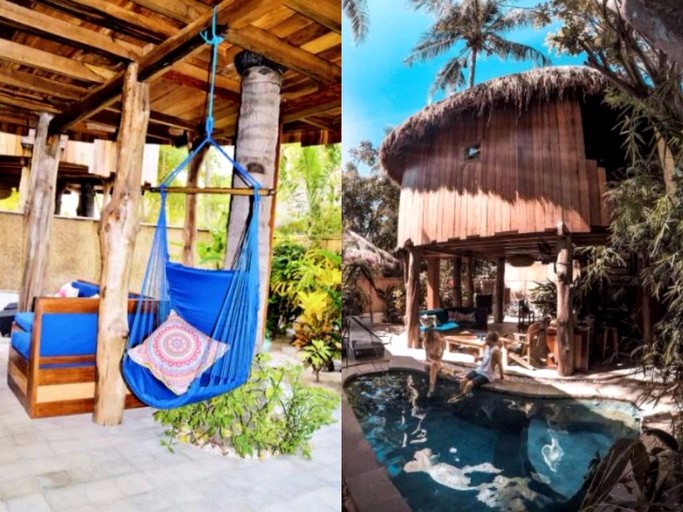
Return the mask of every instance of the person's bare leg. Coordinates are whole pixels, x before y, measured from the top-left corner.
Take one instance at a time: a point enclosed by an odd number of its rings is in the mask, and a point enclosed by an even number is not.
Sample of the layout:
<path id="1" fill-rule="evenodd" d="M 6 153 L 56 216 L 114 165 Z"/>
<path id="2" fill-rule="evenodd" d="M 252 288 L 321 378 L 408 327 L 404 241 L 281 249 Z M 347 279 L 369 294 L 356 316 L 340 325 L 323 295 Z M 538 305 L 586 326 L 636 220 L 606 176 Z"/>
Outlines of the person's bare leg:
<path id="1" fill-rule="evenodd" d="M 434 393 L 437 376 L 441 365 L 439 361 L 431 361 L 430 365 L 429 378 L 429 391 L 428 395 L 432 395 Z"/>
<path id="2" fill-rule="evenodd" d="M 467 381 L 462 391 L 462 395 L 467 395 L 472 391 L 474 383 L 472 380 L 467 380 Z"/>

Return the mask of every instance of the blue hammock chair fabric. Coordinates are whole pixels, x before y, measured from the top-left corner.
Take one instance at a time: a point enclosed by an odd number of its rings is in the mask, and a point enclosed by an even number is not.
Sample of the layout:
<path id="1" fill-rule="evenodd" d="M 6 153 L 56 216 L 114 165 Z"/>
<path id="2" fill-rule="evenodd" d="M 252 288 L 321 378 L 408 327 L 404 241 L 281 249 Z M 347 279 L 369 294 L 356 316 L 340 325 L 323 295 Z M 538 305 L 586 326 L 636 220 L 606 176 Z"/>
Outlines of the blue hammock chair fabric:
<path id="1" fill-rule="evenodd" d="M 208 399 L 227 392 L 243 384 L 248 378 L 255 344 L 260 293 L 258 259 L 258 220 L 261 186 L 248 172 L 227 154 L 211 136 L 213 125 L 213 93 L 216 62 L 216 51 L 221 39 L 215 35 L 215 17 L 213 37 L 204 39 L 213 46 L 212 77 L 204 139 L 188 156 L 160 185 L 161 205 L 151 252 L 143 282 L 141 293 L 133 319 L 127 346 L 122 363 L 122 373 L 132 393 L 148 405 L 162 409 L 173 408 Z M 231 270 L 210 270 L 190 268 L 170 261 L 168 251 L 166 211 L 166 188 L 181 171 L 206 147 L 213 147 L 233 165 L 233 171 L 252 191 L 249 217 Z M 171 310 L 204 334 L 229 346 L 227 352 L 196 378 L 185 393 L 177 395 L 153 376 L 149 369 L 133 361 L 128 354 L 129 349 L 141 343 L 160 325 L 167 319 Z"/>

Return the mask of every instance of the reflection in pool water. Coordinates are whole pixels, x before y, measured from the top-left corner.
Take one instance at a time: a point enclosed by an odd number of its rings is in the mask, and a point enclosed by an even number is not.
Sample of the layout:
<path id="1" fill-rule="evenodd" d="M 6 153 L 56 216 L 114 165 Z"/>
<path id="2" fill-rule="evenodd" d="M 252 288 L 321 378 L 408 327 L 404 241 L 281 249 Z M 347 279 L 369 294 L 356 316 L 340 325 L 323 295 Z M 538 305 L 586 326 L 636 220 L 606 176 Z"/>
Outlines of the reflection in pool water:
<path id="1" fill-rule="evenodd" d="M 346 393 L 365 434 L 379 461 L 384 464 L 394 483 L 414 511 L 474 511 L 493 510 L 517 512 L 576 510 L 583 482 L 591 461 L 598 455 L 603 456 L 617 437 L 636 437 L 638 431 L 637 410 L 632 405 L 615 401 L 593 401 L 562 399 L 529 399 L 480 390 L 471 398 L 452 404 L 447 401 L 457 390 L 457 383 L 439 381 L 436 397 L 426 398 L 428 385 L 426 375 L 416 372 L 394 371 L 355 378 L 346 385 Z"/>

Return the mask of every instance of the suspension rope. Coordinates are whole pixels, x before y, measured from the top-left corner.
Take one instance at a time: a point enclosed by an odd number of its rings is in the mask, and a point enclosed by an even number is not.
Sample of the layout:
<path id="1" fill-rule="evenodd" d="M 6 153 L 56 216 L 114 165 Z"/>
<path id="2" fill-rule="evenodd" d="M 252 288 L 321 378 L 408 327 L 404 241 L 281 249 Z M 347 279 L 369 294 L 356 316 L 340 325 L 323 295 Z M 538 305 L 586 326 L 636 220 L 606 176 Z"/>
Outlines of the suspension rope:
<path id="1" fill-rule="evenodd" d="M 232 165 L 234 170 L 248 188 L 252 189 L 254 194 L 258 194 L 262 186 L 247 170 L 225 152 L 218 142 L 213 139 L 212 135 L 214 127 L 214 119 L 213 115 L 214 107 L 215 83 L 216 73 L 218 58 L 218 47 L 225 39 L 217 34 L 217 8 L 214 7 L 210 32 L 207 30 L 201 32 L 200 34 L 205 43 L 212 47 L 211 67 L 209 97 L 207 112 L 205 123 L 204 138 L 190 153 L 162 182 L 159 187 L 160 190 L 165 190 L 177 176 L 198 154 L 206 144 L 215 147 Z"/>

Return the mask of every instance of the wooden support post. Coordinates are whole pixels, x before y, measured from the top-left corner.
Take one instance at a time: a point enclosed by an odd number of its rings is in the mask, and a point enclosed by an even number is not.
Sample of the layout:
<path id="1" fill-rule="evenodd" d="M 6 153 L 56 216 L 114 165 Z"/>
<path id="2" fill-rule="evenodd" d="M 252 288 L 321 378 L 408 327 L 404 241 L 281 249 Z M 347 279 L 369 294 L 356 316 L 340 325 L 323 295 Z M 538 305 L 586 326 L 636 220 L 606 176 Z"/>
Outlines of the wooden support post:
<path id="1" fill-rule="evenodd" d="M 117 141 L 117 169 L 112 197 L 103 210 L 99 226 L 100 245 L 102 257 L 97 352 L 97 379 L 93 422 L 102 425 L 115 425 L 121 423 L 125 404 L 126 387 L 120 372 L 120 365 L 129 331 L 127 310 L 130 274 L 135 241 L 139 226 L 141 191 L 140 187 L 144 147 L 150 110 L 149 85 L 138 82 L 138 64 L 130 63 L 126 71 L 123 89 L 121 124 Z"/>
<path id="2" fill-rule="evenodd" d="M 196 223 L 197 195 L 192 193 L 188 193 L 185 198 L 186 205 L 185 212 L 185 220 L 183 232 L 183 238 L 184 242 L 182 258 L 183 264 L 190 267 L 194 266 L 194 257 L 197 232 Z M 187 187 L 196 188 L 198 184 L 199 171 L 209 147 L 205 145 L 192 161 L 188 168 Z"/>
<path id="3" fill-rule="evenodd" d="M 570 235 L 561 229 L 559 234 L 557 264 L 556 272 L 557 276 L 557 332 L 556 336 L 558 351 L 558 373 L 563 376 L 571 375 L 574 369 L 573 358 L 574 339 L 573 334 L 573 318 L 571 292 L 572 274 L 572 244 Z"/>
<path id="4" fill-rule="evenodd" d="M 429 258 L 427 261 L 427 308 L 430 309 L 441 308 L 441 301 L 439 288 L 440 276 L 440 259 L 436 258 Z"/>
<path id="5" fill-rule="evenodd" d="M 258 55 L 248 52 L 240 52 L 235 58 L 235 65 L 242 78 L 242 93 L 236 145 L 236 160 L 256 179 L 266 188 L 273 188 L 279 135 L 280 97 L 283 71 L 282 67 Z M 257 333 L 262 333 L 266 315 L 267 299 L 269 291 L 269 264 L 271 249 L 271 211 L 272 197 L 264 196 L 261 201 L 258 232 L 259 240 L 259 272 L 262 296 L 258 316 Z M 238 243 L 246 226 L 249 210 L 250 198 L 235 196 L 231 198 L 228 231 L 228 238 L 224 267 L 232 268 L 238 247 Z M 256 342 L 255 351 L 260 351 L 264 340 L 260 335 Z M 234 178 L 233 187 L 245 186 L 239 178 Z"/>
<path id="6" fill-rule="evenodd" d="M 18 311 L 29 311 L 33 302 L 33 298 L 42 294 L 47 266 L 48 249 L 55 202 L 55 190 L 60 156 L 60 135 L 48 135 L 49 125 L 52 118 L 52 114 L 44 113 L 40 115 L 34 143 L 31 163 L 30 180 L 24 213 L 24 268 L 18 306 Z"/>
<path id="7" fill-rule="evenodd" d="M 505 258 L 498 258 L 496 270 L 496 280 L 494 294 L 494 303 L 493 307 L 494 323 L 501 324 L 504 319 L 504 305 L 505 283 Z"/>
<path id="8" fill-rule="evenodd" d="M 462 306 L 462 257 L 454 257 L 453 260 L 453 297 L 452 295 L 453 304 L 456 308 Z"/>
<path id="9" fill-rule="evenodd" d="M 407 336 L 407 343 L 409 348 L 418 348 L 419 328 L 419 290 L 420 282 L 419 278 L 420 270 L 420 253 L 418 249 L 415 249 L 411 242 L 405 245 L 405 277 L 406 299 L 406 309 L 405 320 Z"/>
<path id="10" fill-rule="evenodd" d="M 474 286 L 473 282 L 474 276 L 474 271 L 475 261 L 473 257 L 469 257 L 467 260 L 467 269 L 465 283 L 465 292 L 467 297 L 465 302 L 465 306 L 470 307 L 474 307 Z"/>

